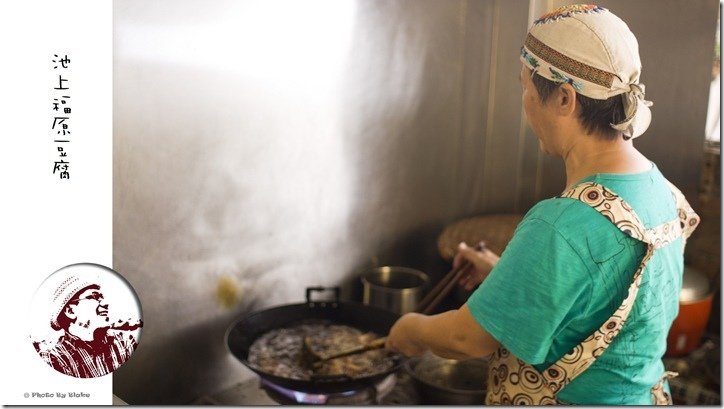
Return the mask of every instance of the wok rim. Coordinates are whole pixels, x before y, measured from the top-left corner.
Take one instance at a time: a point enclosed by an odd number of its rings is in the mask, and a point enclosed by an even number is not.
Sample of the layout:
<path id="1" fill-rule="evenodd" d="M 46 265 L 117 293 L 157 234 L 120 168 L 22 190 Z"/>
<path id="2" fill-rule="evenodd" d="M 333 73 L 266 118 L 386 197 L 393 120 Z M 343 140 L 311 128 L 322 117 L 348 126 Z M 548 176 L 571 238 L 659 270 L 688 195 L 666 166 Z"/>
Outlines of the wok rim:
<path id="1" fill-rule="evenodd" d="M 313 379 L 303 379 L 287 378 L 269 373 L 254 367 L 248 360 L 248 355 L 250 347 L 260 336 L 269 331 L 283 327 L 299 320 L 294 320 L 277 324 L 267 330 L 253 335 L 248 347 L 242 348 L 243 352 L 235 353 L 231 345 L 230 338 L 233 332 L 246 324 L 255 317 L 267 315 L 286 309 L 332 310 L 339 308 L 356 308 L 365 310 L 368 315 L 382 314 L 396 320 L 400 315 L 391 311 L 353 301 L 337 301 L 333 302 L 314 302 L 290 303 L 254 311 L 240 316 L 233 320 L 226 330 L 224 337 L 226 350 L 239 362 L 265 380 L 286 388 L 305 393 L 313 393 L 328 394 L 344 392 L 374 385 L 388 376 L 399 371 L 408 359 L 399 353 L 392 356 L 393 364 L 391 368 L 382 372 L 364 377 L 354 378 L 345 376 Z M 325 318 L 318 318 L 310 315 L 307 319 L 327 319 L 332 322 L 358 328 L 348 322 Z M 245 356 L 243 360 L 239 355 Z"/>

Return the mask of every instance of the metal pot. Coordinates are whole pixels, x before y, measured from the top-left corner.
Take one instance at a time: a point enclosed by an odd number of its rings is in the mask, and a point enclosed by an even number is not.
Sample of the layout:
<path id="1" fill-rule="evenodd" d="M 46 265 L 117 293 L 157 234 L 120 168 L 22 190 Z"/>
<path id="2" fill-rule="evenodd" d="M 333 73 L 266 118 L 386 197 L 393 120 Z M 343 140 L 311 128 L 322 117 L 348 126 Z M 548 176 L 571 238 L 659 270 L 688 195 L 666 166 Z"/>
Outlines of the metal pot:
<path id="1" fill-rule="evenodd" d="M 361 277 L 363 288 L 363 304 L 377 307 L 400 314 L 415 311 L 419 302 L 422 298 L 424 289 L 429 280 L 428 276 L 421 271 L 406 267 L 384 266 L 367 271 Z"/>
<path id="2" fill-rule="evenodd" d="M 418 358 L 410 358 L 404 365 L 405 371 L 412 377 L 416 389 L 425 403 L 448 405 L 480 405 L 484 404 L 487 388 L 486 384 L 488 364 L 486 359 L 481 358 L 465 360 L 444 359 L 429 352 Z"/>
<path id="3" fill-rule="evenodd" d="M 685 265 L 679 303 L 679 314 L 672 324 L 667 340 L 667 356 L 679 356 L 688 354 L 699 346 L 710 316 L 713 293 L 708 277 L 702 272 L 691 267 Z"/>

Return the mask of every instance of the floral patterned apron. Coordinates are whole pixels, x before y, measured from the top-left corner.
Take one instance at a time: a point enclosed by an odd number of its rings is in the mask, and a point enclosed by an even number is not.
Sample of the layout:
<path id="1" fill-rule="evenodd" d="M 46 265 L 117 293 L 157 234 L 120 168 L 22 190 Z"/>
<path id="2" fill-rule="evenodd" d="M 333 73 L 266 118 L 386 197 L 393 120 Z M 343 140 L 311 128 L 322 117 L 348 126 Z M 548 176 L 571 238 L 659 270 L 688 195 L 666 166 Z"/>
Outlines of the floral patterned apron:
<path id="1" fill-rule="evenodd" d="M 630 236 L 647 244 L 647 250 L 633 277 L 633 282 L 629 288 L 628 295 L 612 316 L 597 330 L 555 363 L 541 373 L 532 366 L 513 356 L 509 351 L 502 347 L 491 356 L 488 366 L 488 390 L 485 404 L 498 404 L 509 405 L 530 404 L 539 405 L 564 403 L 557 400 L 556 394 L 583 372 L 603 353 L 620 331 L 631 311 L 641 282 L 644 269 L 656 249 L 665 246 L 682 235 L 684 243 L 699 223 L 699 218 L 678 189 L 669 183 L 676 203 L 678 218 L 651 229 L 646 229 L 632 208 L 615 193 L 599 184 L 590 182 L 578 185 L 559 196 L 576 199 L 586 203 L 608 219 L 622 231 Z M 678 375 L 673 372 L 665 372 L 658 383 L 651 388 L 653 404 L 671 404 L 671 398 L 663 389 L 665 379 Z"/>

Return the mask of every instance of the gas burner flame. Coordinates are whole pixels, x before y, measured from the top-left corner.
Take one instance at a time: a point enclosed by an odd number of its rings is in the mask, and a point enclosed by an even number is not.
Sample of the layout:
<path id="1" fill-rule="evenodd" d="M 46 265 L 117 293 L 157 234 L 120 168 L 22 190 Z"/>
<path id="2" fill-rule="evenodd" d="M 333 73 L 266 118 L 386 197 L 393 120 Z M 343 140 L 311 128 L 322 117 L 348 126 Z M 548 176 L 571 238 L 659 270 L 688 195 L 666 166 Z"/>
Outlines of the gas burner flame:
<path id="1" fill-rule="evenodd" d="M 326 403 L 330 395 L 322 394 L 313 394 L 291 390 L 275 384 L 266 380 L 262 379 L 262 385 L 276 391 L 286 397 L 289 398 L 298 403 L 315 404 L 326 404 Z M 352 394 L 354 391 L 346 392 L 344 394 Z"/>
<path id="2" fill-rule="evenodd" d="M 266 379 L 261 378 L 261 385 L 263 389 L 270 390 L 279 394 L 285 398 L 298 404 L 314 404 L 318 405 L 335 404 L 372 404 L 377 403 L 378 399 L 390 392 L 396 383 L 396 376 L 393 373 L 376 385 L 360 389 L 326 394 L 320 393 L 310 393 L 292 390 L 276 384 Z"/>

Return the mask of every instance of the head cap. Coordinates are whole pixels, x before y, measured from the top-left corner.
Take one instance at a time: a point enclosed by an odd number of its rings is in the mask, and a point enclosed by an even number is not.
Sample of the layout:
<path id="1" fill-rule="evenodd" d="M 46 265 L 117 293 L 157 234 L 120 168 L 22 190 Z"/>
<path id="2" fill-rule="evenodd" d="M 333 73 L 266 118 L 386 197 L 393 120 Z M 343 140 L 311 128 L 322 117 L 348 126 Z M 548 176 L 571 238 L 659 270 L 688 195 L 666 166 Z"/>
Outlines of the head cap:
<path id="1" fill-rule="evenodd" d="M 52 328 L 57 330 L 61 328 L 58 322 L 58 318 L 60 314 L 64 309 L 68 302 L 73 300 L 79 293 L 89 288 L 94 288 L 99 289 L 99 286 L 88 281 L 82 279 L 74 275 L 72 275 L 62 281 L 54 292 L 51 299 L 51 309 L 50 324 Z"/>
<path id="2" fill-rule="evenodd" d="M 623 94 L 624 109 L 626 117 L 621 123 L 610 125 L 615 129 L 622 131 L 627 139 L 639 136 L 647 129 L 651 121 L 650 102 L 645 100 L 645 86 L 639 82 L 641 67 L 637 40 L 624 21 L 606 9 L 596 5 L 569 5 L 543 15 L 534 22 L 526 37 L 520 58 L 523 63 L 537 74 L 557 83 L 567 82 L 581 95 L 600 100 Z"/>

